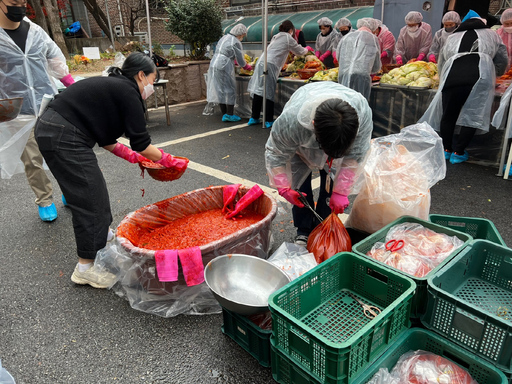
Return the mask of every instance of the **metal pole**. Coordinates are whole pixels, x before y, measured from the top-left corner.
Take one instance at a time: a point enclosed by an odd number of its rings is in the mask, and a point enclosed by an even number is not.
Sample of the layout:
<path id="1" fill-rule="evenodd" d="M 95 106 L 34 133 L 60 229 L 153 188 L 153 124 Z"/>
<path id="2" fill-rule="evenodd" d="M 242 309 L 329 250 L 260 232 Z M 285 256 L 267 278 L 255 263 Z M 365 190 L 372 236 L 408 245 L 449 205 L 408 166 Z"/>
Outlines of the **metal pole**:
<path id="1" fill-rule="evenodd" d="M 149 44 L 149 49 L 150 57 L 151 59 L 153 55 L 152 46 L 151 31 L 150 24 L 150 20 L 149 5 L 148 0 L 145 0 L 146 6 L 146 11 L 147 25 Z"/>
<path id="2" fill-rule="evenodd" d="M 508 150 L 508 138 L 510 134 L 512 122 L 512 100 L 510 100 L 509 103 L 509 107 L 507 121 L 504 133 L 504 135 L 501 154 L 500 159 L 499 168 L 497 176 L 501 177 L 502 175 L 503 177 L 503 167 L 505 163 L 507 148 Z"/>
<path id="3" fill-rule="evenodd" d="M 264 4 L 263 25 L 263 36 L 262 40 L 263 44 L 264 64 L 263 79 L 263 111 L 262 128 L 265 128 L 266 110 L 266 95 L 267 97 L 266 87 L 268 71 L 267 64 L 267 43 L 268 35 L 267 37 L 268 31 L 268 0 L 264 0 Z"/>
<path id="4" fill-rule="evenodd" d="M 381 7 L 381 21 L 384 25 L 384 6 L 385 0 L 382 0 Z"/>
<path id="5" fill-rule="evenodd" d="M 105 0 L 105 4 L 107 16 L 108 25 L 110 33 L 113 50 L 115 53 L 116 51 L 115 46 L 115 42 L 113 34 L 113 32 L 111 24 L 109 12 L 107 0 Z"/>

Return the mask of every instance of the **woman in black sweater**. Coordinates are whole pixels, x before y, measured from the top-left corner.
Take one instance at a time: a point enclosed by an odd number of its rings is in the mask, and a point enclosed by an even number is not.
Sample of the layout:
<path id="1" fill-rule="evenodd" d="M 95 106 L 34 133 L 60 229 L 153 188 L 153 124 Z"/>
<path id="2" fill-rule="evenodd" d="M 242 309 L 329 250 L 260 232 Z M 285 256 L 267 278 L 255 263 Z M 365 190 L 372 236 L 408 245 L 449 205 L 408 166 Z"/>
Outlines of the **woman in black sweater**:
<path id="1" fill-rule="evenodd" d="M 115 277 L 110 273 L 97 270 L 93 265 L 96 253 L 106 245 L 107 238 L 114 235 L 108 232 L 112 219 L 106 184 L 93 150 L 95 144 L 134 164 L 146 158 L 168 167 L 183 169 L 188 165 L 183 160 L 177 159 L 152 145 L 146 126 L 143 101 L 153 93 L 153 83 L 157 80 L 159 75 L 155 65 L 150 58 L 139 52 L 128 55 L 121 68 L 110 68 L 108 77 L 94 77 L 83 80 L 74 84 L 55 97 L 36 123 L 35 135 L 39 148 L 51 171 L 57 180 L 71 210 L 79 260 L 71 278 L 76 284 L 88 284 L 97 288 L 107 288 L 113 284 Z M 117 138 L 124 135 L 130 140 L 131 149 L 117 142 Z"/>

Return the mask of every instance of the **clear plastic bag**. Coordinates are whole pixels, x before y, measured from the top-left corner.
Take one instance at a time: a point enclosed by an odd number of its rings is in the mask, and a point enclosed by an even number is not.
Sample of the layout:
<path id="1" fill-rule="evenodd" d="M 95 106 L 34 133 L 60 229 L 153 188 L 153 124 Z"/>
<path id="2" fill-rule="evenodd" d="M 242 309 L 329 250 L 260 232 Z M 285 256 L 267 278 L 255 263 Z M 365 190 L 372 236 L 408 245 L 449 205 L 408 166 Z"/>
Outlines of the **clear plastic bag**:
<path id="1" fill-rule="evenodd" d="M 418 350 L 408 352 L 401 356 L 396 364 L 390 373 L 387 368 L 381 368 L 367 384 L 430 384 L 434 383 L 449 384 L 478 384 L 469 373 L 454 363 L 445 358 L 426 351 Z"/>
<path id="2" fill-rule="evenodd" d="M 373 233 L 402 216 L 409 215 L 428 220 L 430 205 L 430 188 L 445 177 L 446 171 L 446 165 L 441 137 L 426 123 L 420 123 L 404 128 L 401 133 L 378 138 L 372 140 L 369 153 L 364 164 L 364 171 L 357 183 L 363 183 L 363 187 L 354 202 L 349 216 L 345 225 L 368 233 Z"/>
<path id="3" fill-rule="evenodd" d="M 292 243 L 285 242 L 269 257 L 268 261 L 282 269 L 292 280 L 297 278 L 317 265 L 315 257 L 313 253 L 309 253 L 305 247 Z"/>
<path id="4" fill-rule="evenodd" d="M 114 67 L 116 67 L 121 68 L 126 58 L 121 52 L 117 52 L 114 59 L 114 63 L 110 66 L 106 66 L 103 72 L 102 71 L 102 76 L 108 76 L 108 72 L 109 68 Z"/>
<path id="5" fill-rule="evenodd" d="M 403 223 L 392 227 L 387 234 L 384 243 L 380 242 L 375 243 L 367 255 L 377 260 L 416 277 L 425 277 L 429 272 L 435 268 L 455 250 L 465 243 L 455 236 L 449 236 L 445 234 L 435 232 L 417 223 Z M 386 243 L 391 249 L 393 239 L 397 245 L 400 240 L 403 241 L 403 247 L 399 249 L 391 251 L 386 249 Z"/>
<path id="6" fill-rule="evenodd" d="M 24 166 L 20 158 L 24 150 L 36 121 L 36 116 L 20 115 L 17 118 L 7 122 L 0 123 L 0 159 L 1 179 L 9 179 L 15 174 L 24 172 Z"/>

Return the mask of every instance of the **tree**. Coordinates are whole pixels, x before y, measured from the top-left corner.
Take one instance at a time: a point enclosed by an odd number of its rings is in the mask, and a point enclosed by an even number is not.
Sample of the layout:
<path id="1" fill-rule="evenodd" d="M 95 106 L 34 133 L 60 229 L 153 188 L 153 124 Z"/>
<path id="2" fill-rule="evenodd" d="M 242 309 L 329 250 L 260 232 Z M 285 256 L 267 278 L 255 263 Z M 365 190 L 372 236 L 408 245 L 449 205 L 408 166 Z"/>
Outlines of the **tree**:
<path id="1" fill-rule="evenodd" d="M 215 42 L 222 37 L 222 30 L 221 26 L 222 16 L 222 9 L 216 0 L 171 0 L 166 10 L 169 18 L 165 23 L 166 29 L 183 40 L 190 45 L 190 57 L 195 60 L 200 60 L 205 58 L 206 51 L 208 44 Z"/>
<path id="2" fill-rule="evenodd" d="M 69 54 L 67 49 L 62 31 L 61 25 L 61 21 L 59 17 L 58 8 L 55 0 L 42 0 L 45 8 L 48 22 L 48 26 L 54 41 L 61 50 L 65 57 L 68 57 Z"/>
<path id="3" fill-rule="evenodd" d="M 111 31 L 108 26 L 108 21 L 107 17 L 103 11 L 98 5 L 97 0 L 83 0 L 86 7 L 97 23 L 100 28 L 102 29 L 106 36 L 110 39 L 111 35 Z M 114 47 L 115 42 L 112 40 L 112 44 Z"/>
<path id="4" fill-rule="evenodd" d="M 46 33 L 49 33 L 48 27 L 46 22 L 46 18 L 43 10 L 41 4 L 40 0 L 28 0 L 28 4 L 34 13 L 29 15 L 29 7 L 27 7 L 27 14 L 32 21 L 44 29 Z"/>

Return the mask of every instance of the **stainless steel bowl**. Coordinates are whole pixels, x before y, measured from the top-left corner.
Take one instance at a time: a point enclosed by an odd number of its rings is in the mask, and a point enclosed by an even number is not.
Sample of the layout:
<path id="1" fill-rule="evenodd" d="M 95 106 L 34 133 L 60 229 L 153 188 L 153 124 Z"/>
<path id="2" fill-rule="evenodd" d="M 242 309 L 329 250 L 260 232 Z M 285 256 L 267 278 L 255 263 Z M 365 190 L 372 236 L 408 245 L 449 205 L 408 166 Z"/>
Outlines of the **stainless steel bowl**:
<path id="1" fill-rule="evenodd" d="M 205 271 L 205 279 L 206 283 L 221 306 L 233 312 L 243 315 L 248 315 L 268 311 L 268 297 L 274 292 L 290 282 L 290 278 L 279 268 L 266 260 L 253 256 L 238 254 L 230 254 L 217 257 L 207 264 Z"/>
<path id="2" fill-rule="evenodd" d="M 9 99 L 0 99 L 0 123 L 9 121 L 17 117 L 20 111 L 23 102 L 23 98 L 13 98 Z"/>

